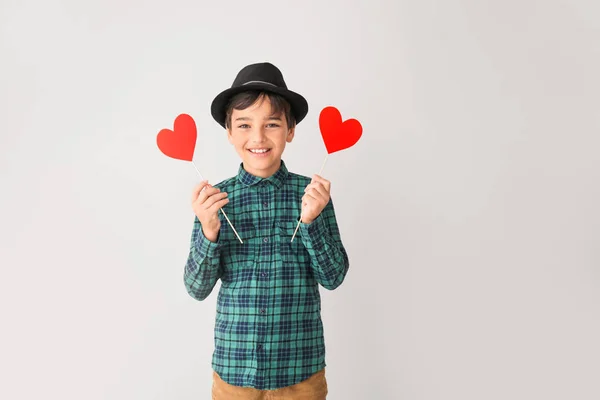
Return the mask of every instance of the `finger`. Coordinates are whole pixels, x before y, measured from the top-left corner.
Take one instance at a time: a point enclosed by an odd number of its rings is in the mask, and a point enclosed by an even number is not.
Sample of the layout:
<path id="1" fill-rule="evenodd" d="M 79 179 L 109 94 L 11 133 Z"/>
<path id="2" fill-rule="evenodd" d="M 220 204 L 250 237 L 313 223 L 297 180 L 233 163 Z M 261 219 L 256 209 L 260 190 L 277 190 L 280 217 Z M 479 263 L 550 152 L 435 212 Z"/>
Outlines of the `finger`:
<path id="1" fill-rule="evenodd" d="M 319 182 L 313 182 L 306 186 L 305 190 L 304 191 L 306 192 L 313 188 L 316 188 L 320 186 L 322 187 L 323 185 Z"/>
<path id="2" fill-rule="evenodd" d="M 311 205 L 319 202 L 319 200 L 315 197 L 314 197 L 311 192 L 307 193 L 303 196 L 303 202 L 306 204 Z"/>
<path id="3" fill-rule="evenodd" d="M 212 207 L 215 203 L 227 198 L 228 194 L 225 192 L 221 192 L 212 195 L 209 197 L 207 199 L 202 205 L 203 208 L 208 209 Z"/>
<path id="4" fill-rule="evenodd" d="M 203 181 L 203 183 L 202 183 L 196 187 L 197 193 L 198 195 L 195 201 L 197 201 L 201 204 L 206 198 L 206 190 L 207 190 L 213 186 L 207 181 Z"/>
<path id="5" fill-rule="evenodd" d="M 207 208 L 211 207 L 216 202 L 228 198 L 229 194 L 226 192 L 219 192 L 209 196 L 204 203 L 204 207 Z"/>
<path id="6" fill-rule="evenodd" d="M 314 188 L 312 188 L 306 193 L 308 194 L 312 197 L 316 199 L 320 204 L 322 203 L 326 203 L 326 195 L 324 195 Z"/>
<path id="7" fill-rule="evenodd" d="M 329 195 L 328 191 L 323 184 L 319 182 L 315 182 L 315 183 L 309 185 L 305 190 L 305 192 L 307 192 L 311 190 L 314 190 L 318 191 L 321 196 L 326 199 L 330 196 Z"/>
<path id="8" fill-rule="evenodd" d="M 308 193 L 314 191 L 317 193 L 313 196 L 321 199 L 323 202 L 327 203 L 329 200 L 330 195 L 326 190 L 324 186 L 320 183 L 315 183 L 310 185 L 305 189 L 305 193 Z"/>
<path id="9" fill-rule="evenodd" d="M 220 192 L 220 189 L 214 187 L 210 185 L 208 185 L 200 194 L 198 198 L 198 203 L 202 205 L 203 204 L 205 203 L 207 199 L 216 194 Z"/>
<path id="10" fill-rule="evenodd" d="M 329 192 L 330 185 L 331 187 L 331 182 L 317 174 L 313 175 L 313 181 L 318 182 L 320 182 Z"/>
<path id="11" fill-rule="evenodd" d="M 219 209 L 223 208 L 225 205 L 229 203 L 229 199 L 227 198 L 225 198 L 225 199 L 217 201 L 208 208 L 208 211 L 211 213 L 217 213 Z"/>
<path id="12" fill-rule="evenodd" d="M 319 186 L 323 188 L 323 191 L 319 190 L 319 191 L 323 192 L 330 192 L 330 185 L 329 181 L 318 180 L 314 180 L 309 186 L 312 187 L 312 186 L 316 187 L 320 187 Z"/>
<path id="13" fill-rule="evenodd" d="M 193 188 L 192 195 L 192 202 L 194 202 L 197 200 L 200 193 L 204 187 L 208 185 L 208 181 L 207 180 L 203 180 L 197 185 Z"/>

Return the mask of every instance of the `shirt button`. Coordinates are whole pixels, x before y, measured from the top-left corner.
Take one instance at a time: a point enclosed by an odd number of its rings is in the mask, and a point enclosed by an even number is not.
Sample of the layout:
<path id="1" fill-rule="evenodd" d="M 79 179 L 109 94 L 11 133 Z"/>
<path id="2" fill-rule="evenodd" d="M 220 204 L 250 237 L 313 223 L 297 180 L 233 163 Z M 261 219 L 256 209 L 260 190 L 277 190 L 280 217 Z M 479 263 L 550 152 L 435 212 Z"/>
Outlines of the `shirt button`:
<path id="1" fill-rule="evenodd" d="M 269 238 L 265 237 L 263 240 L 264 243 L 265 241 L 265 243 L 269 241 Z"/>
<path id="2" fill-rule="evenodd" d="M 265 311 L 265 309 L 261 309 L 260 312 L 261 314 L 265 314 L 266 309 Z"/>
<path id="3" fill-rule="evenodd" d="M 263 202 L 263 205 L 266 209 L 268 207 L 268 203 L 267 202 Z"/>
<path id="4" fill-rule="evenodd" d="M 261 274 L 262 277 L 266 277 L 267 275 L 267 273 L 263 272 Z"/>

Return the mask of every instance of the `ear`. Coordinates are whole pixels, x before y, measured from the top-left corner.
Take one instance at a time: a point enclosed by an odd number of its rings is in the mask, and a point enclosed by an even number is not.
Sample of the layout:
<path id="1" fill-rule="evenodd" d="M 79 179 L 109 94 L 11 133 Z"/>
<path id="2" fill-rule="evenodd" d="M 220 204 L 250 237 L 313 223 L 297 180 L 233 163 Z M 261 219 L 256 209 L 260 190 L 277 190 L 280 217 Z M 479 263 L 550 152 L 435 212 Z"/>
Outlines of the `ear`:
<path id="1" fill-rule="evenodd" d="M 291 143 L 294 137 L 295 133 L 295 128 L 290 128 L 286 137 L 286 142 Z"/>

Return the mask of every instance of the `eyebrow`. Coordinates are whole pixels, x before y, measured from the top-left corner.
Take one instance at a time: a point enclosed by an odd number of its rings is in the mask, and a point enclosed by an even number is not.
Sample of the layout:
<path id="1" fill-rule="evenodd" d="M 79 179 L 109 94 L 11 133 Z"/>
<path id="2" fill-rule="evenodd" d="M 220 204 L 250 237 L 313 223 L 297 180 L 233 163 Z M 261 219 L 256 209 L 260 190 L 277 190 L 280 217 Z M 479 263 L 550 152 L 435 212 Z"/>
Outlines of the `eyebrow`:
<path id="1" fill-rule="evenodd" d="M 264 119 L 267 120 L 277 120 L 281 121 L 282 120 L 281 117 L 280 117 L 276 115 L 273 115 L 268 117 Z M 239 117 L 234 120 L 236 121 L 251 121 L 252 119 L 248 117 Z"/>

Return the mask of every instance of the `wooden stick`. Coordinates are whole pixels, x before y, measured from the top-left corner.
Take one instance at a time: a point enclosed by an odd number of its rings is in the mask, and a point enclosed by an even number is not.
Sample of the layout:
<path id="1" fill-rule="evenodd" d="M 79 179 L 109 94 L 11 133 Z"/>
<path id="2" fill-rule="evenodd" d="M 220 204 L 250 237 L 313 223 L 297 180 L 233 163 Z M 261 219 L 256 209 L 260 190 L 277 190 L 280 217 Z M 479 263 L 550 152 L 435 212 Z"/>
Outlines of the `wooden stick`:
<path id="1" fill-rule="evenodd" d="M 222 209 L 218 209 L 222 212 L 223 215 L 226 219 L 233 230 L 239 241 L 243 244 L 243 242 L 229 219 L 226 214 Z M 193 161 L 191 161 L 194 167 L 199 175 L 201 180 L 204 180 L 199 170 Z"/>
<path id="2" fill-rule="evenodd" d="M 292 237 L 291 241 L 292 243 L 294 239 L 299 228 L 300 224 L 302 220 L 302 213 L 301 215 L 296 228 Z M 321 174 L 325 166 L 329 154 L 327 154 L 324 160 L 318 175 L 322 175 Z"/>

